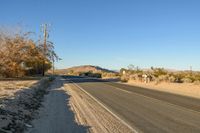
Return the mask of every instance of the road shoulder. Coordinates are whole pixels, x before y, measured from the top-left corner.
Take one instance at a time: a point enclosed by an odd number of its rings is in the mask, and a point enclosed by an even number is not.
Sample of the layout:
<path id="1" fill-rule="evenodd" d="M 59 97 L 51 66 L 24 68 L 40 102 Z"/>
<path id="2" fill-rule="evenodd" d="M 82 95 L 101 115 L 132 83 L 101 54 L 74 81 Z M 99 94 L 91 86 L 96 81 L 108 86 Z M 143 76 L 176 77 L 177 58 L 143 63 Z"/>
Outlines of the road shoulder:
<path id="1" fill-rule="evenodd" d="M 65 86 L 66 91 L 71 95 L 70 104 L 72 108 L 72 109 L 75 113 L 76 120 L 79 124 L 84 125 L 90 126 L 89 131 L 93 133 L 97 133 L 101 132 L 108 133 L 114 133 L 112 132 L 119 133 L 125 133 L 123 132 L 129 133 L 133 132 L 133 131 L 116 118 L 110 113 L 102 107 L 95 101 L 85 93 L 78 88 L 78 87 L 71 83 L 66 83 Z"/>
<path id="2" fill-rule="evenodd" d="M 72 133 L 87 133 L 89 127 L 87 126 L 78 124 L 75 120 L 75 115 L 71 108 L 69 104 L 70 98 L 71 96 L 67 94 L 63 86 L 64 84 L 64 82 L 62 78 L 58 77 L 54 82 L 50 88 L 49 90 L 49 94 L 45 96 L 44 102 L 43 103 L 43 107 L 40 108 L 38 118 L 32 121 L 33 128 L 31 128 L 26 132 L 29 133 L 63 133 L 67 132 Z"/>

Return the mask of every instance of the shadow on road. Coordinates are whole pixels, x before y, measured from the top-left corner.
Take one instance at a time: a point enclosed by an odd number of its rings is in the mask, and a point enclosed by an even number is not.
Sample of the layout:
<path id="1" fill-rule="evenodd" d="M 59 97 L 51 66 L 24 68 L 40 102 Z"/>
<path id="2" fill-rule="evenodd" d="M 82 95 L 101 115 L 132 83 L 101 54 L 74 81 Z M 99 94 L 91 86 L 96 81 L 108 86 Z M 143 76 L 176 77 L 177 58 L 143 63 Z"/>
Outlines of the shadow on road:
<path id="1" fill-rule="evenodd" d="M 52 85 L 49 90 L 49 94 L 45 96 L 45 99 L 43 103 L 43 107 L 39 109 L 39 114 L 38 119 L 33 120 L 32 125 L 33 123 L 34 128 L 30 128 L 27 132 L 28 133 L 65 133 L 63 132 L 70 133 L 88 133 L 90 128 L 90 126 L 86 125 L 82 125 L 76 122 L 75 112 L 71 109 L 70 103 L 70 99 L 71 97 L 63 88 L 65 81 L 59 78 L 57 79 L 56 79 Z"/>
<path id="2" fill-rule="evenodd" d="M 114 78 L 106 79 L 95 78 L 87 77 L 73 76 L 61 76 L 65 79 L 67 80 L 65 80 L 66 82 L 73 81 L 75 83 L 80 83 L 95 82 L 118 82 L 121 80 L 117 79 L 112 79 Z"/>
<path id="3" fill-rule="evenodd" d="M 76 122 L 75 113 L 71 108 L 70 104 L 70 100 L 71 96 L 63 90 L 59 89 L 57 89 L 63 87 L 65 82 L 63 82 L 60 86 L 56 86 L 58 87 L 52 89 L 52 93 L 53 93 L 58 96 L 55 102 L 60 102 L 60 105 L 55 105 L 57 103 L 51 102 L 57 107 L 52 108 L 52 114 L 56 114 L 58 115 L 51 120 L 53 120 L 55 124 L 59 124 L 57 128 L 61 127 L 59 128 L 61 129 L 55 129 L 55 130 L 64 132 L 81 133 L 88 133 L 91 127 L 87 125 L 83 125 L 79 124 Z"/>

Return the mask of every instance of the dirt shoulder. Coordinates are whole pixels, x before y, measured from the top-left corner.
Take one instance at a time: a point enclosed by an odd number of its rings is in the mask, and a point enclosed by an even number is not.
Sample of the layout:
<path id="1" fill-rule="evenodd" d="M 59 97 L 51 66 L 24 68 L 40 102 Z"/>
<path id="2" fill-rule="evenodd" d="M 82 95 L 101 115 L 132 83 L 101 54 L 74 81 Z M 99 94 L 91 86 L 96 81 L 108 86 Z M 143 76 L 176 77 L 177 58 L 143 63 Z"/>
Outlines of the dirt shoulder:
<path id="1" fill-rule="evenodd" d="M 136 86 L 143 87 L 149 89 L 157 90 L 160 91 L 167 92 L 175 94 L 187 96 L 195 98 L 200 98 L 200 85 L 195 85 L 191 83 L 160 83 L 156 85 L 156 84 L 152 82 L 153 83 L 146 83 L 146 84 L 141 82 L 131 81 L 127 82 L 129 83 L 124 83 L 126 84 Z"/>
<path id="2" fill-rule="evenodd" d="M 43 96 L 46 94 L 46 89 L 48 86 L 50 81 L 46 78 L 43 79 L 39 81 L 34 80 L 32 81 L 0 81 L 0 133 L 21 133 L 28 127 L 30 127 L 30 122 L 35 114 L 37 109 L 40 107 Z"/>
<path id="3" fill-rule="evenodd" d="M 42 106 L 39 110 L 36 119 L 33 120 L 31 124 L 33 127 L 28 129 L 26 132 L 29 133 L 78 133 L 87 133 L 89 128 L 87 125 L 83 125 L 79 124 L 75 121 L 75 113 L 71 110 L 70 101 L 71 97 L 66 91 L 64 87 L 64 79 L 57 77 L 55 81 L 54 81 L 49 89 L 49 91 L 48 95 L 45 95 L 44 102 L 43 100 Z"/>

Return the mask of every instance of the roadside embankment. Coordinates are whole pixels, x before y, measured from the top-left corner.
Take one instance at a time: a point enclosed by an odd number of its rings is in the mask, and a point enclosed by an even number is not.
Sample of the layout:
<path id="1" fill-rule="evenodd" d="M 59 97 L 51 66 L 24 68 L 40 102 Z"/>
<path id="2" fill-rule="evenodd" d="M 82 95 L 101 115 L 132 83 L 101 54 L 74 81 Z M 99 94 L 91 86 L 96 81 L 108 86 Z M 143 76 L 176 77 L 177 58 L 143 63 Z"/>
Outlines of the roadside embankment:
<path id="1" fill-rule="evenodd" d="M 29 123 L 33 118 L 36 111 L 41 105 L 41 100 L 42 102 L 43 96 L 47 93 L 47 89 L 52 79 L 47 77 L 37 81 L 39 80 L 19 81 L 21 80 L 15 81 L 0 81 L 0 133 L 20 133 L 24 131 L 24 129 L 31 126 Z"/>

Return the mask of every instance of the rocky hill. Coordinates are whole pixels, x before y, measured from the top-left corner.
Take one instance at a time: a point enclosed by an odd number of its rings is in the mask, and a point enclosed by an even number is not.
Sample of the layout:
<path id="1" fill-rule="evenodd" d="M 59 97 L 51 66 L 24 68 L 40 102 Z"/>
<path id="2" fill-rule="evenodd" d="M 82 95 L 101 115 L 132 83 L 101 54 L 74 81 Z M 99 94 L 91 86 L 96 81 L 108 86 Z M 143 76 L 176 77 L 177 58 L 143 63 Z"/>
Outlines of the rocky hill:
<path id="1" fill-rule="evenodd" d="M 105 72 L 110 73 L 114 73 L 116 72 L 106 69 L 102 68 L 98 66 L 86 65 L 82 65 L 84 66 L 77 66 L 66 69 L 67 72 L 68 70 L 68 72 L 72 71 L 76 73 L 85 72 L 100 73 Z"/>
<path id="2" fill-rule="evenodd" d="M 65 69 L 56 70 L 58 71 L 56 72 L 64 74 L 69 73 L 82 73 L 86 72 L 99 73 L 117 73 L 114 71 L 110 70 L 103 68 L 102 68 L 98 66 L 86 65 L 82 65 L 84 66 L 77 66 Z"/>

